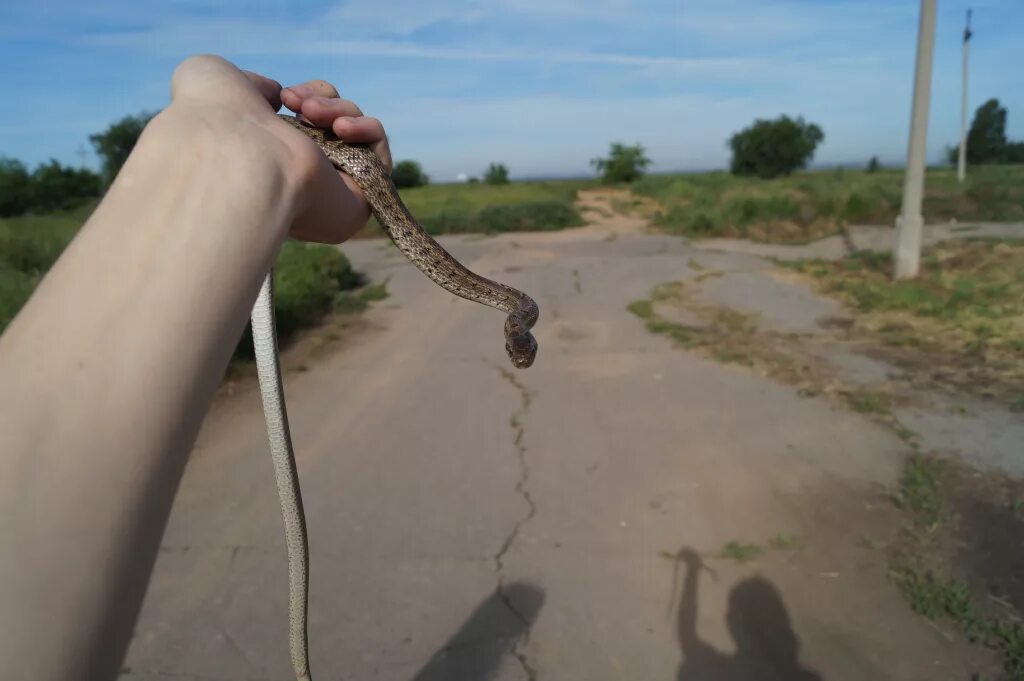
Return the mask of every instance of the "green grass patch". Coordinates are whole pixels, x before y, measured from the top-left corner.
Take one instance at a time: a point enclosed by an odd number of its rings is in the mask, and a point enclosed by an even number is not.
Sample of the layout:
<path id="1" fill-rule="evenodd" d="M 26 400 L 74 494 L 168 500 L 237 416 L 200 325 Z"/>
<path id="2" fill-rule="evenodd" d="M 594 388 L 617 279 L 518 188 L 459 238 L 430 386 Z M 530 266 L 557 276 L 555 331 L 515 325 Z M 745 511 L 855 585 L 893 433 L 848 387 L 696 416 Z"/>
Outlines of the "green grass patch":
<path id="1" fill-rule="evenodd" d="M 917 279 L 893 281 L 891 254 L 860 252 L 841 261 L 803 260 L 785 264 L 812 277 L 817 288 L 841 298 L 856 315 L 855 328 L 894 348 L 904 348 L 911 365 L 928 365 L 954 386 L 1005 400 L 1011 408 L 1020 397 L 1024 376 L 1024 241 L 979 241 L 949 240 L 924 249 Z"/>
<path id="2" fill-rule="evenodd" d="M 489 185 L 484 183 L 431 185 L 401 190 L 402 201 L 429 234 L 491 233 L 522 231 L 547 231 L 582 225 L 583 221 L 573 206 L 578 189 L 593 183 L 579 180 L 562 181 L 516 182 L 502 185 Z M 378 233 L 379 226 L 374 218 L 365 234 Z"/>
<path id="3" fill-rule="evenodd" d="M 724 545 L 717 555 L 720 558 L 731 560 L 740 564 L 746 564 L 755 560 L 764 553 L 764 549 L 760 546 L 756 544 L 733 540 Z"/>
<path id="4" fill-rule="evenodd" d="M 631 302 L 627 307 L 627 310 L 639 317 L 646 320 L 651 318 L 654 315 L 652 301 L 650 300 L 642 299 Z"/>
<path id="5" fill-rule="evenodd" d="M 891 400 L 887 395 L 880 393 L 863 390 L 855 390 L 842 393 L 844 398 L 849 406 L 855 411 L 859 413 L 872 414 L 884 414 L 889 413 L 891 405 Z"/>
<path id="6" fill-rule="evenodd" d="M 791 551 L 797 551 L 805 548 L 804 542 L 798 537 L 794 535 L 787 535 L 783 533 L 779 533 L 769 541 L 769 547 L 776 550 Z"/>
<path id="7" fill-rule="evenodd" d="M 900 170 L 886 170 L 873 173 L 845 170 L 840 173 L 832 171 L 809 171 L 769 180 L 747 177 L 736 177 L 724 172 L 689 174 L 650 175 L 633 184 L 634 192 L 655 199 L 662 207 L 654 222 L 666 230 L 694 237 L 711 236 L 745 237 L 761 241 L 799 243 L 837 232 L 842 224 L 893 224 L 900 209 L 903 176 Z M 923 210 L 926 220 L 1024 220 L 1024 166 L 973 167 L 964 186 L 959 184 L 952 168 L 928 169 Z"/>
<path id="8" fill-rule="evenodd" d="M 380 283 L 367 286 L 356 292 L 342 291 L 335 296 L 333 307 L 336 312 L 347 314 L 360 312 L 366 309 L 371 302 L 386 299 L 389 295 L 387 288 L 387 280 Z"/>
<path id="9" fill-rule="evenodd" d="M 909 564 L 897 564 L 890 569 L 890 577 L 899 588 L 915 611 L 931 620 L 938 621 L 945 620 L 954 623 L 970 642 L 984 645 L 999 654 L 1007 678 L 1016 681 L 1024 681 L 1024 626 L 1018 618 L 1010 616 L 989 616 L 981 612 L 966 582 Z"/>
<path id="10" fill-rule="evenodd" d="M 899 490 L 894 499 L 897 506 L 914 514 L 915 520 L 918 524 L 928 527 L 934 526 L 946 517 L 946 502 L 941 483 L 942 475 L 941 463 L 937 460 L 913 454 L 906 462 L 901 476 Z"/>

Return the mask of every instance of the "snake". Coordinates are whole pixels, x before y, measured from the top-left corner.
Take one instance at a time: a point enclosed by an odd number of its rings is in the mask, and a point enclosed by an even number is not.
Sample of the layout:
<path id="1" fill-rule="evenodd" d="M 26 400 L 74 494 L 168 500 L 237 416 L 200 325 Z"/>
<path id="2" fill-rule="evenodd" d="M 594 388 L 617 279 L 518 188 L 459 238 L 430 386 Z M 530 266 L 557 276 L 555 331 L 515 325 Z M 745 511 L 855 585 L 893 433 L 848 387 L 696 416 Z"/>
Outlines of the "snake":
<path id="1" fill-rule="evenodd" d="M 523 292 L 479 275 L 466 268 L 424 230 L 402 201 L 386 166 L 368 145 L 345 143 L 331 131 L 316 127 L 298 117 L 278 114 L 280 119 L 297 129 L 315 143 L 334 167 L 350 176 L 357 184 L 378 222 L 405 257 L 435 283 L 457 296 L 495 308 L 507 314 L 504 329 L 506 352 L 514 367 L 523 369 L 532 366 L 537 352 L 537 343 L 531 331 L 540 314 L 535 301 Z M 292 667 L 298 681 L 311 681 L 308 650 L 308 630 L 309 558 L 307 530 L 296 462 L 292 445 L 283 388 L 274 316 L 272 268 L 263 281 L 251 313 L 251 326 L 258 378 L 285 532 L 289 582 L 289 644 Z"/>

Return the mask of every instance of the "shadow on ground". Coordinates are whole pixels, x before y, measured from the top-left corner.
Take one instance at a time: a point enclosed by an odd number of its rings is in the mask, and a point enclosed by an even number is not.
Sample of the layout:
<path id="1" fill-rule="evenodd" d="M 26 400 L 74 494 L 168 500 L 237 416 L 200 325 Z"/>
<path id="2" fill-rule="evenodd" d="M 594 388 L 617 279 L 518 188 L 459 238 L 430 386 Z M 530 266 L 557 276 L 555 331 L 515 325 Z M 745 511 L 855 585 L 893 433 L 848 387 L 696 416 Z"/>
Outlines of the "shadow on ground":
<path id="1" fill-rule="evenodd" d="M 537 617 L 544 601 L 543 589 L 528 583 L 511 583 L 494 592 L 480 604 L 460 628 L 410 681 L 486 681 L 495 677 L 504 656 L 516 654 L 517 643 L 524 639 Z"/>
<path id="2" fill-rule="evenodd" d="M 698 612 L 698 583 L 701 571 L 706 570 L 714 575 L 694 549 L 685 547 L 676 554 L 676 567 L 683 565 L 685 573 L 678 609 L 677 635 L 683 658 L 677 674 L 677 681 L 824 681 L 822 676 L 799 665 L 799 639 L 793 630 L 787 610 L 778 589 L 768 580 L 762 577 L 745 578 L 733 587 L 728 599 L 727 623 L 736 647 L 735 654 L 724 653 L 700 640 L 696 627 Z"/>

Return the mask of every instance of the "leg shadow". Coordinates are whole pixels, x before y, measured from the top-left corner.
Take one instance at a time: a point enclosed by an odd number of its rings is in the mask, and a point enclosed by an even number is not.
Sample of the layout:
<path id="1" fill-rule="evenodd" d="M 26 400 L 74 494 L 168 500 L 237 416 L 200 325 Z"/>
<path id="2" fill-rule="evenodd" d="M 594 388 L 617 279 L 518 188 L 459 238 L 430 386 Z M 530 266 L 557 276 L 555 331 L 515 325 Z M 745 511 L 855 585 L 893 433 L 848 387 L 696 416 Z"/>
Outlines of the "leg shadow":
<path id="1" fill-rule="evenodd" d="M 516 582 L 506 585 L 482 602 L 454 635 L 430 659 L 410 681 L 486 681 L 495 675 L 503 657 L 513 654 L 516 643 L 526 637 L 544 603 L 544 590 L 529 583 Z"/>

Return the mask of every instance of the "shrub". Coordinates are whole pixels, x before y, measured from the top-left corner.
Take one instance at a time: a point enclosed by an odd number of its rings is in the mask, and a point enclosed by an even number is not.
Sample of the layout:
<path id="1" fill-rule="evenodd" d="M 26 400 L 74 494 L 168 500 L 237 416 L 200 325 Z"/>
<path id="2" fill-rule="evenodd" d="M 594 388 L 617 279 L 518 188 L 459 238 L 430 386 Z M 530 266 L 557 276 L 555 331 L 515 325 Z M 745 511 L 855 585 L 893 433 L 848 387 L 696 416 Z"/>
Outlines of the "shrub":
<path id="1" fill-rule="evenodd" d="M 392 180 L 397 188 L 406 188 L 424 186 L 428 184 L 429 180 L 428 176 L 423 172 L 419 163 L 412 160 L 404 160 L 398 162 L 394 167 L 392 174 Z"/>
<path id="2" fill-rule="evenodd" d="M 342 252 L 334 247 L 288 240 L 283 246 L 274 267 L 275 317 L 279 342 L 284 343 L 298 330 L 315 323 L 331 310 L 338 292 L 360 285 L 361 281 Z M 235 358 L 253 358 L 251 328 L 247 328 L 235 351 Z"/>
<path id="3" fill-rule="evenodd" d="M 872 156 L 869 160 L 866 170 L 869 173 L 876 173 L 881 169 L 881 165 L 877 156 Z"/>
<path id="4" fill-rule="evenodd" d="M 816 147 L 825 138 L 821 128 L 814 124 L 805 123 L 802 118 L 791 119 L 786 115 L 773 120 L 758 119 L 749 127 L 733 135 L 728 143 L 732 151 L 730 170 L 734 175 L 753 175 L 763 178 L 770 178 L 789 174 L 805 166 L 813 156 Z"/>

